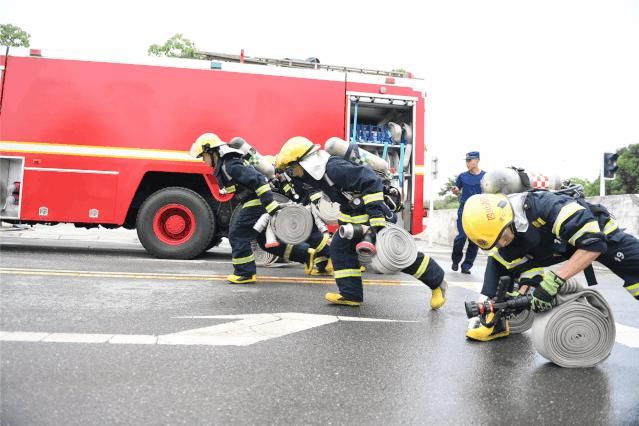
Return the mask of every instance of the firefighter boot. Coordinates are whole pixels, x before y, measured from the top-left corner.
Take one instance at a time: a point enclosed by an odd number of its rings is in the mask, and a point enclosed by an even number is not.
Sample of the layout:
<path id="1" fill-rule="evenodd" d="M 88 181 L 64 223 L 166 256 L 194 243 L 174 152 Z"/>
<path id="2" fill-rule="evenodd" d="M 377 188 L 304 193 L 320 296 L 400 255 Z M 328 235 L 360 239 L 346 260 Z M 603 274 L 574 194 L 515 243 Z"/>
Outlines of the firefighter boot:
<path id="1" fill-rule="evenodd" d="M 314 269 L 312 270 L 311 275 L 315 276 L 320 275 L 325 275 L 332 276 L 334 271 L 331 260 L 329 259 L 325 267 L 321 268 L 316 265 Z"/>
<path id="2" fill-rule="evenodd" d="M 234 284 L 251 284 L 256 282 L 256 276 L 255 274 L 250 276 L 243 276 L 232 274 L 227 276 L 227 279 L 229 283 Z"/>
<path id="3" fill-rule="evenodd" d="M 326 293 L 325 295 L 325 299 L 331 303 L 336 304 L 356 307 L 361 305 L 362 302 L 358 301 L 349 300 L 343 297 L 341 294 L 337 293 Z"/>
<path id="4" fill-rule="evenodd" d="M 492 327 L 486 327 L 480 324 L 475 328 L 470 328 L 467 330 L 466 337 L 472 340 L 481 341 L 489 341 L 508 336 L 509 334 L 509 326 L 508 321 L 502 318 L 499 322 Z M 494 313 L 490 312 L 485 320 L 488 322 L 492 321 L 494 317 Z"/>
<path id="5" fill-rule="evenodd" d="M 306 274 L 308 275 L 312 275 L 313 267 L 314 267 L 315 253 L 316 253 L 314 249 L 310 248 L 308 250 L 308 256 L 305 262 L 304 263 L 304 269 Z"/>
<path id="6" fill-rule="evenodd" d="M 445 304 L 448 286 L 448 282 L 444 279 L 438 287 L 432 290 L 431 302 L 430 302 L 432 310 L 436 310 L 440 308 Z"/>

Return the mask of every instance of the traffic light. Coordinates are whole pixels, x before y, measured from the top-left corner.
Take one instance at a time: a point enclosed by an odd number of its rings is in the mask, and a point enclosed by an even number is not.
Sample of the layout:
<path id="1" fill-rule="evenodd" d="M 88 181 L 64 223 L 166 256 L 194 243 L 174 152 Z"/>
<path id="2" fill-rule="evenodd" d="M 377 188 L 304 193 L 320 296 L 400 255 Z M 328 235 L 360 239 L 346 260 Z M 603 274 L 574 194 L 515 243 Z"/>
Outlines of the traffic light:
<path id="1" fill-rule="evenodd" d="M 603 172 L 604 178 L 614 179 L 616 170 L 617 171 L 618 167 L 616 163 L 618 158 L 618 153 L 604 153 L 604 157 Z"/>

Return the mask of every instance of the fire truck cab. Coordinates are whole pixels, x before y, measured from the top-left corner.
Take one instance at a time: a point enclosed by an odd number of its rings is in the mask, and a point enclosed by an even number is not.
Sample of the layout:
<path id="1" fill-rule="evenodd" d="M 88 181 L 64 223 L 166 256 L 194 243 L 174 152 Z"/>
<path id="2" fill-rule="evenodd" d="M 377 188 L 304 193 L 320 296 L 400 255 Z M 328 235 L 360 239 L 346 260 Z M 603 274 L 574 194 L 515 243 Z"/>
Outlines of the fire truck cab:
<path id="1" fill-rule="evenodd" d="M 82 227 L 121 227 L 136 229 L 141 242 L 150 254 L 163 258 L 189 259 L 199 255 L 227 236 L 231 215 L 237 204 L 232 195 L 221 192 L 209 166 L 187 154 L 191 144 L 202 132 L 215 132 L 225 141 L 240 135 L 263 154 L 276 154 L 285 141 L 294 136 L 304 136 L 321 145 L 335 135 L 386 158 L 399 187 L 403 188 L 403 226 L 414 234 L 422 231 L 424 155 L 424 82 L 404 72 L 388 72 L 320 64 L 316 62 L 244 57 L 203 52 L 204 60 L 145 57 L 135 61 L 112 58 L 74 58 L 44 54 L 34 49 L 2 48 L 0 61 L 0 219 L 5 222 L 33 224 L 73 223 Z M 390 137 L 389 122 L 405 127 L 400 139 Z"/>

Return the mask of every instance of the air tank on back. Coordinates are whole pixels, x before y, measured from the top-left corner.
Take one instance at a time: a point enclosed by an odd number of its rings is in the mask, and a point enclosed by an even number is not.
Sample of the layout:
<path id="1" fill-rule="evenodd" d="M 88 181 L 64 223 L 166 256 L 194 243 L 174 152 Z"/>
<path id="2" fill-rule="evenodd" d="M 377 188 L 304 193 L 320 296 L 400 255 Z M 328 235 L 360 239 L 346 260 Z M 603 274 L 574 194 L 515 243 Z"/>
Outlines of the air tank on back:
<path id="1" fill-rule="evenodd" d="M 557 190 L 561 188 L 562 181 L 559 177 L 546 175 L 541 173 L 527 172 L 523 169 L 512 167 L 502 168 L 489 171 L 483 176 L 481 183 L 482 192 L 496 194 L 494 193 L 511 194 L 526 191 L 530 189 L 540 189 Z"/>
<path id="2" fill-rule="evenodd" d="M 378 156 L 359 148 L 358 147 L 359 158 L 361 162 L 380 172 L 388 171 L 388 163 Z M 344 157 L 349 147 L 349 142 L 336 137 L 331 137 L 326 142 L 324 148 L 325 151 L 334 156 Z"/>
<path id="3" fill-rule="evenodd" d="M 275 170 L 273 164 L 270 164 L 268 160 L 261 156 L 259 152 L 241 137 L 235 137 L 228 143 L 229 146 L 238 150 L 251 157 L 250 164 L 258 171 L 269 179 L 273 178 L 275 174 Z"/>

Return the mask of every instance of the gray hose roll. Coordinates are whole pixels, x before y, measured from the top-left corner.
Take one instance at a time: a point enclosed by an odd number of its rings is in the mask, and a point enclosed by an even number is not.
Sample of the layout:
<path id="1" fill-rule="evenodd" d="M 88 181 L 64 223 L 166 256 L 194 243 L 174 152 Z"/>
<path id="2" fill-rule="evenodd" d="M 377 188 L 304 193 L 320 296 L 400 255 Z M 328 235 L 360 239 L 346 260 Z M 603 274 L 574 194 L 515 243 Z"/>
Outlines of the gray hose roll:
<path id="1" fill-rule="evenodd" d="M 338 225 L 338 217 L 340 209 L 340 204 L 331 202 L 324 194 L 317 204 L 317 208 L 319 216 L 327 225 Z"/>
<path id="2" fill-rule="evenodd" d="M 312 215 L 309 209 L 301 205 L 292 203 L 281 206 L 283 208 L 277 212 L 271 221 L 272 227 L 277 239 L 287 244 L 296 245 L 304 242 L 310 237 L 313 226 L 313 220 Z"/>
<path id="3" fill-rule="evenodd" d="M 255 260 L 256 265 L 261 266 L 269 266 L 277 262 L 279 257 L 268 252 L 262 249 L 256 241 L 252 241 L 251 245 Z"/>
<path id="4" fill-rule="evenodd" d="M 402 228 L 391 223 L 387 223 L 385 228 L 380 231 L 377 235 L 375 245 L 377 252 L 370 261 L 370 265 L 374 271 L 384 274 L 391 274 L 400 271 L 413 264 L 417 257 L 417 247 L 412 235 Z"/>
<path id="5" fill-rule="evenodd" d="M 511 334 L 520 334 L 525 332 L 532 328 L 535 316 L 533 311 L 529 310 L 524 311 L 520 312 L 513 317 L 508 320 L 509 324 L 509 329 Z M 532 289 L 529 289 L 528 294 L 532 292 Z"/>
<path id="6" fill-rule="evenodd" d="M 574 280 L 569 280 L 562 288 L 557 297 L 557 306 L 550 311 L 536 314 L 532 332 L 532 339 L 535 349 L 543 356 L 552 362 L 562 367 L 575 368 L 592 367 L 605 360 L 610 354 L 615 343 L 616 331 L 614 319 L 610 307 L 604 298 L 595 290 L 588 288 Z"/>
<path id="7" fill-rule="evenodd" d="M 520 334 L 532 328 L 534 321 L 535 316 L 533 312 L 529 310 L 526 310 L 519 313 L 510 319 L 509 320 L 509 329 L 511 334 Z"/>

